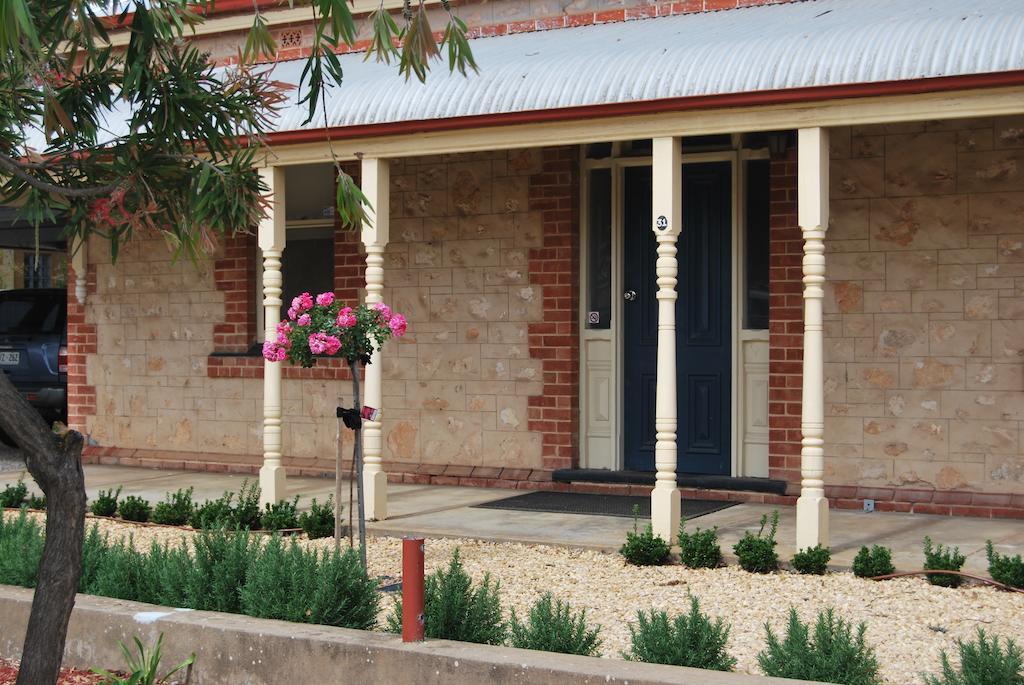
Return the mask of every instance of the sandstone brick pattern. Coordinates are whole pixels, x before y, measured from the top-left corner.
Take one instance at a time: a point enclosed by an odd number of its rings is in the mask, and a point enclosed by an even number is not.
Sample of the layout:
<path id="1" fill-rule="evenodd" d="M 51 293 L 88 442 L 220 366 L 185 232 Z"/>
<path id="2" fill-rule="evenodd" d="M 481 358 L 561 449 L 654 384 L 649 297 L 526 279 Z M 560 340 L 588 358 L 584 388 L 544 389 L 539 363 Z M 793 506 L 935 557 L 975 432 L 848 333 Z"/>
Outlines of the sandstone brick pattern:
<path id="1" fill-rule="evenodd" d="M 832 131 L 832 218 L 827 238 L 826 345 L 826 483 L 859 485 L 858 497 L 874 486 L 881 500 L 906 500 L 894 486 L 947 514 L 952 506 L 981 505 L 977 491 L 996 497 L 988 506 L 1010 506 L 1010 493 L 1024 493 L 1024 441 L 1020 438 L 1024 411 L 1024 127 L 1024 117 L 916 123 Z M 940 501 L 942 492 L 964 492 L 967 500 Z"/>

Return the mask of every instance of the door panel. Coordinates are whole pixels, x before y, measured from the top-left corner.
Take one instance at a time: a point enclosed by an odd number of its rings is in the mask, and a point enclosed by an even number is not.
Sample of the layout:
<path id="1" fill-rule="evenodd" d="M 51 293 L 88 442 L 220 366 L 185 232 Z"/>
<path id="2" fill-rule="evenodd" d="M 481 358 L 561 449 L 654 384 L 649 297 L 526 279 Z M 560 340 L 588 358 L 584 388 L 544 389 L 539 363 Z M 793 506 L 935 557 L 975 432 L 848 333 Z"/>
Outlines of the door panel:
<path id="1" fill-rule="evenodd" d="M 679 276 L 677 310 L 678 472 L 729 475 L 731 457 L 731 168 L 728 162 L 685 165 L 683 173 L 683 227 L 678 243 Z M 636 299 L 624 301 L 624 431 L 625 467 L 630 470 L 654 471 L 654 394 L 657 350 L 656 243 L 651 226 L 651 170 L 646 166 L 625 169 L 624 190 L 624 291 L 636 291 Z"/>

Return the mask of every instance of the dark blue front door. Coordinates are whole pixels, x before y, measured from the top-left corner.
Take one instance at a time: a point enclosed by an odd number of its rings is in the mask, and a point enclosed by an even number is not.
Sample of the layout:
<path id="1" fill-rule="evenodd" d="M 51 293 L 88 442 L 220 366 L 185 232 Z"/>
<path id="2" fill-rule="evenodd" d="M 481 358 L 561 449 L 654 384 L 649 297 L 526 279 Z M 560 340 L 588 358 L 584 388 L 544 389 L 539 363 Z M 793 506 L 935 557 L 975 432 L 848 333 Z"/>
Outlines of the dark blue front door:
<path id="1" fill-rule="evenodd" d="M 728 162 L 684 165 L 683 176 L 683 226 L 678 242 L 677 359 L 678 473 L 730 475 L 731 400 L 731 168 Z M 624 316 L 624 453 L 626 470 L 654 471 L 656 358 L 657 354 L 656 245 L 652 229 L 650 167 L 631 167 L 624 170 Z"/>

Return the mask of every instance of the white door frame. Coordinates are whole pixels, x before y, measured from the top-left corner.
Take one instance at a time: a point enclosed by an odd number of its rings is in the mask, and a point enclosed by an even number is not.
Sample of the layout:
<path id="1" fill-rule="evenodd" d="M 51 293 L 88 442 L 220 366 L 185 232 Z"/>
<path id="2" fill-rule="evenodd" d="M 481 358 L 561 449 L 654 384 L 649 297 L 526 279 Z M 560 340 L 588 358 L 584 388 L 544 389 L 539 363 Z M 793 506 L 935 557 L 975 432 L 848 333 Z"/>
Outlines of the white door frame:
<path id="1" fill-rule="evenodd" d="M 622 309 L 621 291 L 623 279 L 622 247 L 624 238 L 623 211 L 623 170 L 630 167 L 651 166 L 651 156 L 618 157 L 619 143 L 614 143 L 610 158 L 586 159 L 586 148 L 581 149 L 580 198 L 580 305 L 579 434 L 582 468 L 622 470 L 624 462 L 623 430 L 624 410 L 622 399 L 624 339 L 621 325 Z M 683 164 L 730 161 L 732 173 L 732 191 L 731 252 L 732 256 L 731 349 L 731 475 L 743 475 L 742 453 L 746 406 L 742 383 L 743 375 L 742 347 L 745 341 L 763 339 L 767 332 L 743 330 L 743 309 L 745 244 L 743 227 L 745 223 L 745 169 L 744 160 L 767 158 L 767 150 L 731 150 L 683 154 Z M 611 226 L 611 324 L 609 329 L 588 329 L 586 305 L 588 282 L 588 210 L 590 170 L 610 169 L 612 189 Z M 602 385 L 608 384 L 609 422 L 595 431 L 591 413 L 592 369 Z M 591 350 L 603 345 L 611 347 L 610 370 L 606 360 L 589 359 Z M 594 454 L 590 449 L 593 444 L 607 444 L 603 454 Z"/>

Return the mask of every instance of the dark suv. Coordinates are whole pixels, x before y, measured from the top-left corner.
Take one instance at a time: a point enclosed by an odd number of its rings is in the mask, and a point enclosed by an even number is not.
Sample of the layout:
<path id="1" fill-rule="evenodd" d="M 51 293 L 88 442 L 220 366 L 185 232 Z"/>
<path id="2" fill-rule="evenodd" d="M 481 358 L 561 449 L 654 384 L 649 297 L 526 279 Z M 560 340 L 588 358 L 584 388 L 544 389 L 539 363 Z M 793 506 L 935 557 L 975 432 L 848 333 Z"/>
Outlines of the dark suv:
<path id="1" fill-rule="evenodd" d="M 8 375 L 13 384 L 40 413 L 47 422 L 67 420 L 67 339 L 66 335 L 67 295 L 64 289 L 24 289 L 0 291 L 0 371 Z"/>

